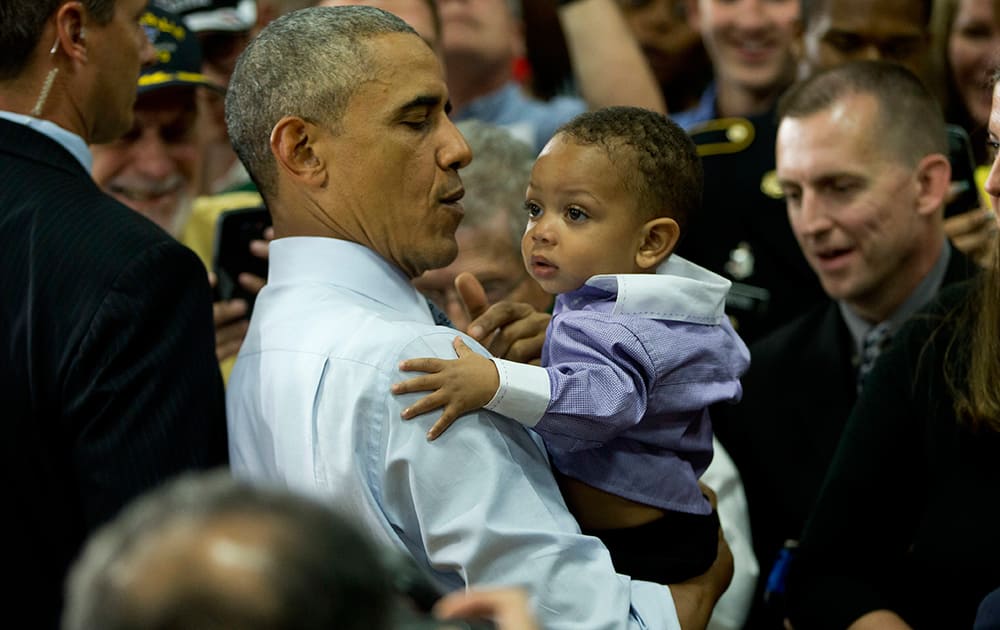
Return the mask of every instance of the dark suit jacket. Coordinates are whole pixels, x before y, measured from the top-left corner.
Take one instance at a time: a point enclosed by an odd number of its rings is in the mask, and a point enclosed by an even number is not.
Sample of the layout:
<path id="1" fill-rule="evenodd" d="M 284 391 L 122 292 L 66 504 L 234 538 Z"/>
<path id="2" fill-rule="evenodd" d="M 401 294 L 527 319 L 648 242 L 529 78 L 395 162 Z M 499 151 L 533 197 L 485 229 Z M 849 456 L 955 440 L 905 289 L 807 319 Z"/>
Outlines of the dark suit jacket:
<path id="1" fill-rule="evenodd" d="M 849 414 L 857 398 L 853 340 L 836 303 L 830 299 L 750 346 L 752 364 L 743 379 L 744 397 L 738 405 L 718 405 L 712 408 L 713 428 L 737 466 L 745 487 L 754 547 L 761 570 L 754 610 L 747 628 L 781 628 L 780 620 L 767 619 L 761 598 L 767 577 L 785 540 L 798 539 L 815 502 Z M 943 284 L 948 285 L 968 278 L 976 271 L 972 262 L 953 249 Z"/>
<path id="2" fill-rule="evenodd" d="M 151 222 L 101 193 L 82 166 L 60 144 L 29 128 L 0 119 L 0 398 L 5 435 L 3 446 L 5 517 L 10 526 L 4 565 L 14 583 L 5 615 L 22 627 L 55 627 L 60 612 L 63 577 L 87 534 L 135 496 L 183 470 L 224 465 L 227 453 L 223 387 L 215 355 L 210 293 L 204 269 L 197 257 Z"/>

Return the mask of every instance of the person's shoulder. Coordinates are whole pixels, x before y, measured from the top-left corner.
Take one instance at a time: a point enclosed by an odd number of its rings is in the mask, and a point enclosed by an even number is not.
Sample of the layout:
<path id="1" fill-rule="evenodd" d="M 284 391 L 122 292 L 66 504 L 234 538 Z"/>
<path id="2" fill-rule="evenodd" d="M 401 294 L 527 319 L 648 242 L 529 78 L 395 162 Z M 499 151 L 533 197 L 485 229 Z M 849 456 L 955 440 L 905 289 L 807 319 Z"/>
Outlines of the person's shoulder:
<path id="1" fill-rule="evenodd" d="M 757 372 L 787 363 L 790 356 L 802 356 L 819 347 L 822 341 L 835 333 L 835 329 L 843 324 L 835 302 L 829 300 L 825 300 L 751 344 L 750 349 L 752 360 L 751 369 Z"/>
<path id="2" fill-rule="evenodd" d="M 907 320 L 894 337 L 894 346 L 922 351 L 925 346 L 934 345 L 939 341 L 949 342 L 963 323 L 974 321 L 973 314 L 969 310 L 984 288 L 986 275 L 944 286 L 930 302 Z"/>

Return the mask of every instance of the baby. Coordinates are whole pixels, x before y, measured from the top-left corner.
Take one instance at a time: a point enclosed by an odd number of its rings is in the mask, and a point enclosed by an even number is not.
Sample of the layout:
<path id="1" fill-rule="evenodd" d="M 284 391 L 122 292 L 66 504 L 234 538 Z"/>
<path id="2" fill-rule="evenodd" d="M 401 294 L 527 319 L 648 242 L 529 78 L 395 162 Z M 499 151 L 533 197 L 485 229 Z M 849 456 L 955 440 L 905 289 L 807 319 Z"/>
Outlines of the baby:
<path id="1" fill-rule="evenodd" d="M 393 394 L 435 390 L 402 412 L 407 419 L 444 407 L 427 438 L 434 439 L 464 413 L 484 406 L 534 429 L 544 440 L 566 501 L 584 533 L 600 537 L 608 547 L 617 570 L 636 579 L 673 583 L 704 573 L 714 561 L 718 542 L 718 518 L 697 481 L 713 457 L 708 406 L 720 401 L 737 401 L 741 395 L 740 377 L 749 365 L 749 353 L 723 312 L 728 280 L 672 254 L 688 214 L 699 209 L 702 189 L 701 163 L 693 144 L 683 130 L 663 116 L 639 108 L 614 107 L 580 115 L 560 129 L 541 152 L 533 168 L 526 196 L 527 227 L 521 245 L 527 271 L 546 291 L 557 296 L 539 367 L 483 357 L 455 338 L 458 360 L 418 359 L 404 361 L 401 370 L 429 373 L 394 385 Z"/>

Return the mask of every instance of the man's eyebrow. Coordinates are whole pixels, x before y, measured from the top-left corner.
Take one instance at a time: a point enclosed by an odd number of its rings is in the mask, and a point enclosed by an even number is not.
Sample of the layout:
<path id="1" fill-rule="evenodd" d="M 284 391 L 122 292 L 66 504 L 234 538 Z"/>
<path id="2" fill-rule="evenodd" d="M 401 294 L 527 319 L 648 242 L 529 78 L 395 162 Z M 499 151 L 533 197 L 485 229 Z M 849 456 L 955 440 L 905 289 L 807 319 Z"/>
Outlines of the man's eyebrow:
<path id="1" fill-rule="evenodd" d="M 441 96 L 423 95 L 422 96 L 418 96 L 400 107 L 400 111 L 406 111 L 412 109 L 434 108 L 441 103 Z"/>

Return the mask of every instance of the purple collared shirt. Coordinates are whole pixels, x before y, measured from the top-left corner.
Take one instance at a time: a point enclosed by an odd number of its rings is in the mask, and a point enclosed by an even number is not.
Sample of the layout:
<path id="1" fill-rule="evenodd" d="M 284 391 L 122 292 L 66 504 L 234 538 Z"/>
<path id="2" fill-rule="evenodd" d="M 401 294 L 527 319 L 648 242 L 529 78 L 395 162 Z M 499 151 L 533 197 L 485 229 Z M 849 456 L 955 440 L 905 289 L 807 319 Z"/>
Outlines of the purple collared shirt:
<path id="1" fill-rule="evenodd" d="M 578 290 L 558 296 L 543 350 L 542 363 L 548 378 L 548 401 L 540 418 L 511 416 L 534 428 L 544 439 L 552 462 L 560 472 L 618 496 L 668 510 L 707 515 L 712 510 L 696 483 L 712 458 L 712 432 L 707 406 L 720 401 L 738 401 L 742 392 L 739 379 L 749 364 L 749 352 L 722 311 L 728 281 L 678 257 L 671 257 L 654 276 L 596 276 Z M 501 390 L 489 407 L 503 413 L 513 406 L 503 398 L 516 397 L 518 387 L 504 385 L 506 379 L 501 369 Z"/>

